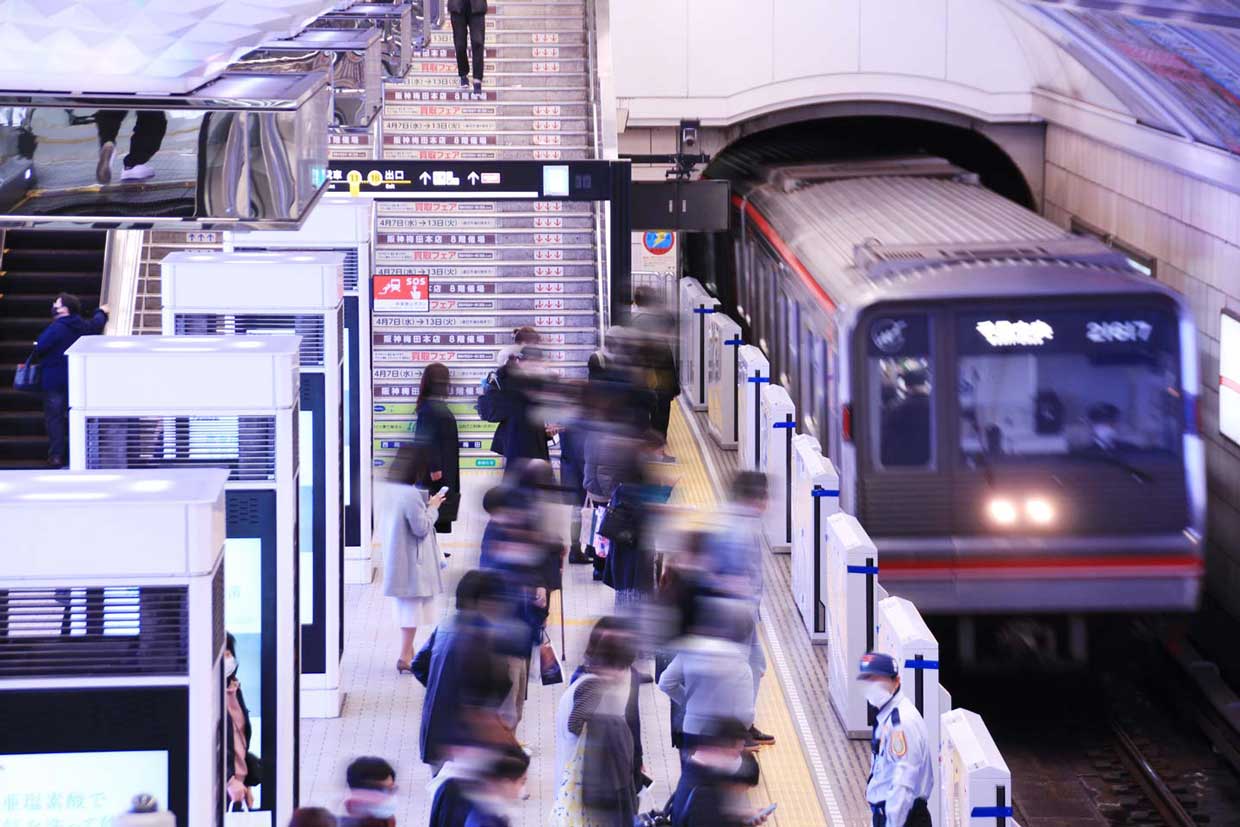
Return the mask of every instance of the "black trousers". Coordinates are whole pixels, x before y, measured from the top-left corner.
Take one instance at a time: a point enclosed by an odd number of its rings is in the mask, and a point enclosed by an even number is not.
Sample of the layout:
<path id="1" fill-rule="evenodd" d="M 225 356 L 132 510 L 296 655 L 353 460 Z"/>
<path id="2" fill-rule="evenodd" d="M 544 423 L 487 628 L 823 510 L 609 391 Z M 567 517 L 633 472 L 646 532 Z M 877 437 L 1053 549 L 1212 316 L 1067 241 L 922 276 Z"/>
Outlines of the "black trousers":
<path id="1" fill-rule="evenodd" d="M 452 13 L 451 18 L 455 52 L 458 68 L 458 76 L 467 77 L 470 72 L 470 57 L 469 52 L 472 48 L 474 79 L 480 82 L 483 78 L 485 62 L 485 32 L 486 14 Z"/>
<path id="2" fill-rule="evenodd" d="M 885 804 L 871 805 L 873 822 L 873 827 L 931 827 L 932 823 L 926 799 L 916 799 L 903 825 L 888 825 L 886 819 Z"/>
<path id="3" fill-rule="evenodd" d="M 167 128 L 167 118 L 163 111 L 142 110 L 137 113 L 135 126 L 131 138 L 129 152 L 123 160 L 123 165 L 128 168 L 147 163 L 159 150 Z M 95 116 L 100 145 L 109 142 L 115 142 L 119 134 L 122 123 L 128 112 L 124 110 L 99 110 Z"/>
<path id="4" fill-rule="evenodd" d="M 68 406 L 67 391 L 62 390 L 46 391 L 44 397 L 44 412 L 45 424 L 49 442 L 48 456 L 50 460 L 56 460 L 68 465 Z"/>

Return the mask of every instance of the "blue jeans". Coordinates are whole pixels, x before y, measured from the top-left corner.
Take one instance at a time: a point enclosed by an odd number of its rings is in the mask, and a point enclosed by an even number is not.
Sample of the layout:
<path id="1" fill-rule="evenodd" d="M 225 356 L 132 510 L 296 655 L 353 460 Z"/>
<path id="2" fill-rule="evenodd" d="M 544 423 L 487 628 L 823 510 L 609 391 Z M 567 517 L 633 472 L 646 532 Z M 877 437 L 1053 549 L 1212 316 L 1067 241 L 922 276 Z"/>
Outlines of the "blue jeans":
<path id="1" fill-rule="evenodd" d="M 44 418 L 49 441 L 48 457 L 50 461 L 58 461 L 63 465 L 68 465 L 68 405 L 67 390 L 49 390 L 44 392 Z"/>

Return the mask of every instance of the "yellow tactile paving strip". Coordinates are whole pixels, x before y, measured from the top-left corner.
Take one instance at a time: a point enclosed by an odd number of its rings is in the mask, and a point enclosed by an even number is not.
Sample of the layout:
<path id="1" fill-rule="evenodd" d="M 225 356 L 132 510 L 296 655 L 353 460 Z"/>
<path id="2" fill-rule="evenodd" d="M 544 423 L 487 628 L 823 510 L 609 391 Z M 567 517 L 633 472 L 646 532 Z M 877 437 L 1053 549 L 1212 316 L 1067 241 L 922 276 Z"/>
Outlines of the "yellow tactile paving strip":
<path id="1" fill-rule="evenodd" d="M 769 668 L 760 688 L 757 706 L 758 725 L 776 738 L 776 745 L 759 750 L 758 756 L 761 767 L 761 784 L 750 794 L 754 807 L 763 807 L 773 802 L 779 806 L 767 824 L 782 827 L 818 827 L 829 823 L 823 811 L 801 742 L 788 710 L 783 688 L 776 672 Z M 668 438 L 669 450 L 678 460 L 666 473 L 677 481 L 671 504 L 695 509 L 684 518 L 692 522 L 697 514 L 705 522 L 718 503 L 700 450 L 679 407 L 674 405 Z M 764 643 L 768 664 L 772 659 Z"/>

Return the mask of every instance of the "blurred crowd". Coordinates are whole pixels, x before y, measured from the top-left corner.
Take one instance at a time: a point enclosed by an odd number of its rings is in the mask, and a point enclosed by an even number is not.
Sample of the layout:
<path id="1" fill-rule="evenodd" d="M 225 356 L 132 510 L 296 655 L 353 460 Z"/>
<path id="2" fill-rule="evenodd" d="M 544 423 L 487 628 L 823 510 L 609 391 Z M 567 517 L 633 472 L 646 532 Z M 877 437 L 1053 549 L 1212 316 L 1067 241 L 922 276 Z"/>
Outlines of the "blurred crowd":
<path id="1" fill-rule="evenodd" d="M 476 394 L 480 418 L 497 423 L 493 450 L 506 458 L 504 478 L 481 498 L 487 519 L 476 564 L 450 586 L 447 557 L 437 537 L 452 530 L 461 500 L 457 423 L 448 403 L 452 378 L 447 366 L 432 363 L 423 370 L 414 439 L 401 450 L 391 468 L 382 524 L 383 587 L 401 634 L 395 669 L 426 687 L 417 740 L 433 780 L 428 792 L 399 789 L 397 768 L 379 757 L 359 757 L 347 768 L 348 795 L 336 815 L 317 809 L 300 810 L 293 822 L 300 827 L 394 827 L 399 795 L 430 795 L 430 827 L 502 827 L 519 823 L 531 758 L 518 736 L 531 684 L 565 684 L 556 710 L 554 750 L 532 760 L 554 764 L 555 800 L 537 822 L 562 827 L 633 827 L 637 824 L 702 825 L 760 824 L 770 813 L 750 806 L 747 790 L 758 783 L 757 750 L 774 741 L 755 722 L 758 691 L 766 666 L 755 630 L 763 588 L 759 535 L 768 490 L 764 475 L 744 471 L 731 480 L 727 505 L 684 528 L 683 514 L 667 503 L 675 484 L 667 440 L 671 404 L 680 390 L 673 346 L 674 319 L 650 291 L 641 291 L 630 326 L 609 330 L 606 347 L 592 354 L 584 376 L 574 376 L 554 360 L 534 329 L 520 329 Z M 563 589 L 593 576 L 614 592 L 614 609 L 593 623 L 584 651 L 564 654 Z M 643 742 L 655 727 L 667 727 L 681 757 L 669 800 L 638 802 L 653 780 L 643 759 Z M 670 720 L 642 720 L 638 688 L 652 681 L 670 701 Z M 245 778 L 233 777 L 229 788 L 232 799 L 245 802 Z M 566 578 L 566 567 L 581 566 L 583 577 Z M 418 628 L 430 630 L 415 651 Z"/>

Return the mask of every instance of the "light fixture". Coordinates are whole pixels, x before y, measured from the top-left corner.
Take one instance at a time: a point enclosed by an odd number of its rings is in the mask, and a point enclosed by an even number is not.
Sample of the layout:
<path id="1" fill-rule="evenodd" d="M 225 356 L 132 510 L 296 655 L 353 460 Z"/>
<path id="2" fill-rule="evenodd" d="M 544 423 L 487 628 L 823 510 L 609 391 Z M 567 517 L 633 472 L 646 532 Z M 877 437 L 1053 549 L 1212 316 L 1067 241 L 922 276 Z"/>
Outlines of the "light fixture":
<path id="1" fill-rule="evenodd" d="M 109 494 L 105 492 L 89 491 L 67 491 L 63 492 L 36 492 L 20 495 L 19 499 L 34 501 L 99 500 L 109 498 Z"/>
<path id="2" fill-rule="evenodd" d="M 157 493 L 166 491 L 172 488 L 172 482 L 168 480 L 156 479 L 151 480 L 140 480 L 135 482 L 130 485 L 130 490 L 141 493 Z"/>
<path id="3" fill-rule="evenodd" d="M 991 520 L 998 525 L 1007 526 L 1014 525 L 1018 518 L 1018 511 L 1016 506 L 1011 500 L 1003 498 L 993 498 L 988 504 L 988 513 Z"/>
<path id="4" fill-rule="evenodd" d="M 105 343 L 105 347 L 116 349 L 125 349 L 137 347 L 137 343 L 131 341 L 113 340 Z"/>
<path id="5" fill-rule="evenodd" d="M 52 473 L 37 475 L 34 480 L 44 483 L 54 483 L 58 484 L 67 483 L 71 484 L 78 483 L 108 483 L 115 482 L 121 479 L 121 475 L 115 474 L 100 474 L 65 472 Z"/>
<path id="6" fill-rule="evenodd" d="M 1031 523 L 1040 526 L 1050 525 L 1055 519 L 1055 509 L 1050 501 L 1042 497 L 1031 497 L 1025 501 L 1025 514 Z"/>

